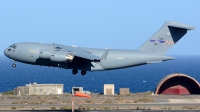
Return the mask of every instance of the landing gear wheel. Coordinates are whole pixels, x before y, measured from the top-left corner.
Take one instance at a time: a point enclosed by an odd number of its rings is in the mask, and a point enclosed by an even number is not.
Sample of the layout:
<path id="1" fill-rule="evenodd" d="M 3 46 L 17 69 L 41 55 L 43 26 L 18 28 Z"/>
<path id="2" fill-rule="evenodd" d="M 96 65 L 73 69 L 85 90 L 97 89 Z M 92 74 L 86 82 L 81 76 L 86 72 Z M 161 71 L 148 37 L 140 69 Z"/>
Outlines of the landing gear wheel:
<path id="1" fill-rule="evenodd" d="M 72 72 L 75 76 L 78 72 L 78 70 L 73 69 Z"/>
<path id="2" fill-rule="evenodd" d="M 15 68 L 16 66 L 15 62 L 13 65 L 12 63 L 12 67 Z"/>
<path id="3" fill-rule="evenodd" d="M 82 74 L 84 76 L 86 73 L 86 71 L 82 70 L 81 72 L 81 76 Z"/>

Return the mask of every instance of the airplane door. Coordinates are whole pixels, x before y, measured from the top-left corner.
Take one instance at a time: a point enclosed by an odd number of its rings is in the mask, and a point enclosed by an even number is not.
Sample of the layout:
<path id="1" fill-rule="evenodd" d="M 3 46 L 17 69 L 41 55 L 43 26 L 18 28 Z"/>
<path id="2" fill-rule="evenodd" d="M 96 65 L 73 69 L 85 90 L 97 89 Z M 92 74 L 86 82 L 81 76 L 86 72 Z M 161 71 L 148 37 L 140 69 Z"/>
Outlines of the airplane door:
<path id="1" fill-rule="evenodd" d="M 34 55 L 32 53 L 30 56 L 30 60 L 32 61 L 34 57 Z"/>
<path id="2" fill-rule="evenodd" d="M 33 50 L 29 50 L 30 54 L 29 55 L 29 59 L 32 63 L 33 62 L 35 61 L 34 57 L 35 58 L 34 54 L 35 56 L 35 51 Z"/>

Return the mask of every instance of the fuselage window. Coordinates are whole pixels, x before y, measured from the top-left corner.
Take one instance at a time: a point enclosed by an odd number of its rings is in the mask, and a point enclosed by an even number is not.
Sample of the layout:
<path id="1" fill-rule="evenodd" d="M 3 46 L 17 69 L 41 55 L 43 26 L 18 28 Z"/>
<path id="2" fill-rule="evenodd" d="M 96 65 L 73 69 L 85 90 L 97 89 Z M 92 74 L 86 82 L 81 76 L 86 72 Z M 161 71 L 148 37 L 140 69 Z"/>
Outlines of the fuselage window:
<path id="1" fill-rule="evenodd" d="M 55 49 L 63 49 L 60 47 L 55 47 Z"/>

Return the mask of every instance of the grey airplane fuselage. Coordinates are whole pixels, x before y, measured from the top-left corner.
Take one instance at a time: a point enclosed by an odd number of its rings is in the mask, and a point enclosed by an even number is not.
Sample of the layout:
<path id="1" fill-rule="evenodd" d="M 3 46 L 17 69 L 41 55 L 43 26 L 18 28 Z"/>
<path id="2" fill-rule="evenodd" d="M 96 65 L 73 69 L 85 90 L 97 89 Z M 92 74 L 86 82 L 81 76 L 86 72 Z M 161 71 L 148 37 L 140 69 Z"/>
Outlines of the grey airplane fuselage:
<path id="1" fill-rule="evenodd" d="M 106 70 L 116 69 L 129 67 L 152 63 L 160 62 L 173 59 L 175 58 L 167 56 L 166 55 L 157 53 L 145 52 L 137 50 L 125 50 L 109 49 L 109 53 L 107 54 L 107 58 L 96 62 L 82 58 L 75 58 L 71 61 L 67 62 L 58 62 L 52 61 L 49 59 L 43 59 L 39 57 L 40 50 L 45 49 L 43 50 L 47 50 L 50 52 L 59 52 L 59 50 L 54 48 L 58 47 L 63 49 L 68 52 L 71 51 L 75 52 L 81 50 L 93 53 L 93 55 L 100 56 L 100 57 L 105 53 L 107 49 L 86 48 L 82 47 L 64 46 L 66 45 L 52 44 L 36 43 L 30 42 L 26 42 L 22 43 L 18 43 L 14 44 L 16 48 L 10 47 L 6 48 L 4 52 L 5 55 L 13 60 L 29 64 L 45 66 L 59 67 L 67 69 L 73 69 L 89 71 Z"/>

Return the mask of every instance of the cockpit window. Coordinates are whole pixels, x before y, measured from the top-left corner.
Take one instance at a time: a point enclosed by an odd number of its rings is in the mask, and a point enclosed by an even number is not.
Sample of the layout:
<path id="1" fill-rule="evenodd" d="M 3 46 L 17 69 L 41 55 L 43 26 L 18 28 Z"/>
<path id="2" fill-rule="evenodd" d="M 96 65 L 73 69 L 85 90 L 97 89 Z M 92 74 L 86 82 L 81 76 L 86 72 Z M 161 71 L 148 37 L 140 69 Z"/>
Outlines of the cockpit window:
<path id="1" fill-rule="evenodd" d="M 17 46 L 14 44 L 12 45 L 8 46 L 15 49 L 16 49 Z"/>

